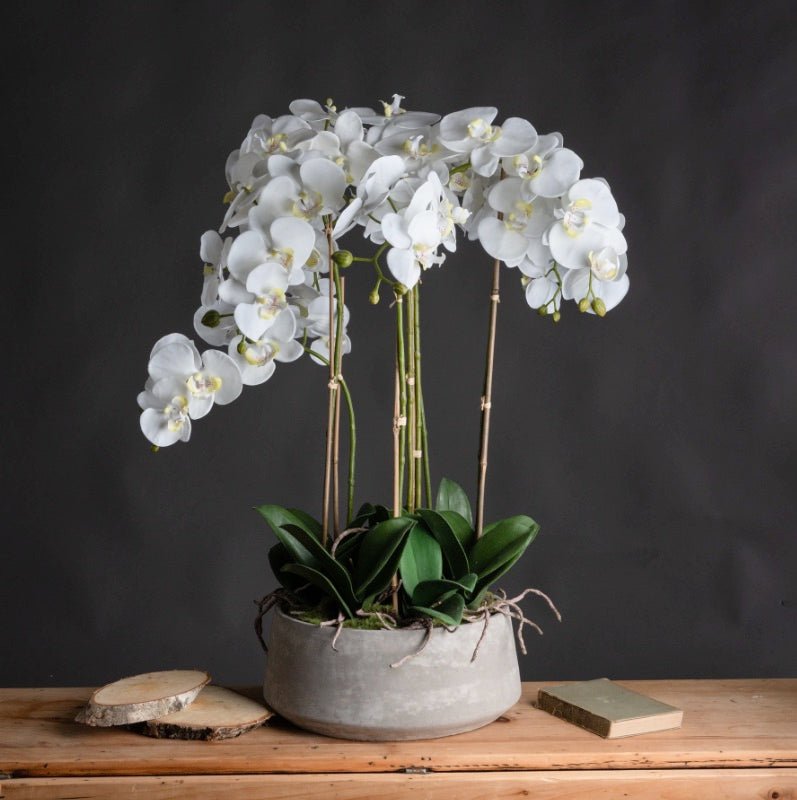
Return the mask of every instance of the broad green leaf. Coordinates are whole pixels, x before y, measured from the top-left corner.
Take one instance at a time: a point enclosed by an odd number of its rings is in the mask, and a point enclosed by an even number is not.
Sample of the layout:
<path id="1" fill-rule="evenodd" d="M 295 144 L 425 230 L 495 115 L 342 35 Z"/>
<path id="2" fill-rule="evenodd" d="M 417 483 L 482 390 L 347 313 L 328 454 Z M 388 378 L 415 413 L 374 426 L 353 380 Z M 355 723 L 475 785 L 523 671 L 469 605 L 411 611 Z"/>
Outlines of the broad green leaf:
<path id="1" fill-rule="evenodd" d="M 332 581 L 322 572 L 305 565 L 293 563 L 283 567 L 282 572 L 296 575 L 302 578 L 306 581 L 314 585 L 337 602 L 344 615 L 351 619 L 355 618 L 355 614 L 340 594 Z"/>
<path id="2" fill-rule="evenodd" d="M 455 594 L 444 602 L 434 608 L 418 606 L 414 606 L 409 610 L 437 620 L 449 627 L 455 627 L 459 625 L 461 621 L 465 603 L 461 595 Z"/>
<path id="3" fill-rule="evenodd" d="M 471 549 L 469 558 L 472 570 L 481 577 L 499 568 L 508 560 L 516 560 L 536 536 L 539 530 L 539 526 L 532 518 L 522 515 L 501 520 L 493 526 L 479 539 L 475 543 Z"/>
<path id="4" fill-rule="evenodd" d="M 479 579 L 474 589 L 474 596 L 479 596 L 514 565 L 534 539 L 539 531 L 539 525 L 527 516 L 517 516 L 498 522 L 476 542 L 471 552 L 471 563 L 474 569 L 479 575 Z"/>
<path id="5" fill-rule="evenodd" d="M 273 574 L 281 584 L 287 589 L 295 591 L 307 582 L 297 576 L 281 573 L 282 569 L 287 565 L 295 562 L 291 554 L 282 542 L 279 541 L 269 549 L 268 555 L 269 561 Z"/>
<path id="6" fill-rule="evenodd" d="M 291 524 L 300 528 L 315 538 L 318 538 L 315 531 L 318 523 L 310 517 L 302 512 L 297 515 L 295 511 L 275 505 L 265 504 L 255 508 L 267 522 L 275 533 L 286 524 Z"/>
<path id="7" fill-rule="evenodd" d="M 444 510 L 438 512 L 446 521 L 452 529 L 461 545 L 467 552 L 470 548 L 475 540 L 475 532 L 472 527 L 464 517 L 457 512 Z"/>
<path id="8" fill-rule="evenodd" d="M 386 520 L 391 517 L 390 511 L 385 507 L 381 505 L 373 505 L 369 503 L 365 503 L 360 508 L 350 523 L 348 527 L 359 527 L 367 525 L 372 527 L 378 523 Z"/>
<path id="9" fill-rule="evenodd" d="M 422 527 L 416 525 L 409 533 L 399 564 L 399 569 L 405 590 L 411 598 L 415 589 L 420 582 L 436 580 L 442 578 L 442 553 L 440 544 Z"/>
<path id="10" fill-rule="evenodd" d="M 397 568 L 408 533 L 417 524 L 413 518 L 397 517 L 382 522 L 366 533 L 361 542 L 354 571 L 355 595 L 360 598 L 378 593 L 386 588 Z"/>
<path id="11" fill-rule="evenodd" d="M 310 552 L 315 561 L 306 565 L 323 573 L 331 582 L 349 606 L 356 607 L 357 603 L 353 590 L 350 576 L 345 567 L 334 558 L 330 554 L 317 539 L 299 527 L 291 524 L 285 524 L 282 528 L 283 532 L 293 537 Z"/>
<path id="12" fill-rule="evenodd" d="M 418 584 L 411 596 L 412 604 L 416 606 L 433 607 L 447 599 L 454 594 L 459 593 L 464 595 L 468 593 L 469 589 L 465 586 L 457 582 L 445 580 L 429 580 Z"/>
<path id="13" fill-rule="evenodd" d="M 458 513 L 472 526 L 472 516 L 471 507 L 467 496 L 463 489 L 456 483 L 447 478 L 443 478 L 440 483 L 438 490 L 436 501 L 436 511 L 454 511 Z"/>
<path id="14" fill-rule="evenodd" d="M 428 509 L 421 509 L 417 512 L 425 526 L 438 542 L 442 550 L 448 569 L 450 577 L 456 578 L 469 572 L 470 568 L 466 552 L 453 526 L 461 524 L 469 530 L 469 527 L 463 518 L 457 514 L 458 521 L 453 525 L 442 513 Z M 453 511 L 444 513 L 453 515 Z"/>
<path id="15" fill-rule="evenodd" d="M 322 536 L 322 525 L 314 517 L 299 509 L 290 508 L 286 510 L 292 514 L 302 523 L 302 527 L 308 532 L 312 534 L 315 538 L 320 540 Z"/>

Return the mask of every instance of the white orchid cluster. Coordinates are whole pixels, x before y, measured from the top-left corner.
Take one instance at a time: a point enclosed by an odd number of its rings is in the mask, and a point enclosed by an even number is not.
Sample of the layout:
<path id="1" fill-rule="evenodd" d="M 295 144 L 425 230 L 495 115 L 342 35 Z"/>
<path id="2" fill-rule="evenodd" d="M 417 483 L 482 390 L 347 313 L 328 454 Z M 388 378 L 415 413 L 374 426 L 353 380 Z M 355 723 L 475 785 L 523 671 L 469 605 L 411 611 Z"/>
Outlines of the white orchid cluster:
<path id="1" fill-rule="evenodd" d="M 629 288 L 623 220 L 605 179 L 581 179 L 582 160 L 564 145 L 559 132 L 540 136 L 528 121 L 514 116 L 495 126 L 496 107 L 474 107 L 444 116 L 403 110 L 400 95 L 378 112 L 365 107 L 338 111 L 331 100 L 324 106 L 312 100 L 294 100 L 287 116 L 257 116 L 239 149 L 232 152 L 226 165 L 228 207 L 219 232 L 209 231 L 201 237 L 200 256 L 205 267 L 201 304 L 194 317 L 195 332 L 211 346 L 227 348 L 200 353 L 192 341 L 177 333 L 165 337 L 152 348 L 147 385 L 139 397 L 142 431 L 155 447 L 189 440 L 192 421 L 239 397 L 243 386 L 262 384 L 274 374 L 276 364 L 294 361 L 307 351 L 320 364 L 330 359 L 330 310 L 337 317 L 334 282 L 327 277 L 331 261 L 343 268 L 355 261 L 370 262 L 379 277 L 370 301 L 377 302 L 380 283 L 386 282 L 399 292 L 412 288 L 426 271 L 443 263 L 446 253 L 455 251 L 458 228 L 480 243 L 490 256 L 519 271 L 529 306 L 559 321 L 561 300 L 574 300 L 581 310 L 602 316 L 621 301 Z M 361 258 L 339 248 L 338 241 L 356 227 L 379 248 L 375 257 Z M 349 352 L 348 309 L 343 308 L 342 352 Z M 384 253 L 388 276 L 378 260 Z"/>

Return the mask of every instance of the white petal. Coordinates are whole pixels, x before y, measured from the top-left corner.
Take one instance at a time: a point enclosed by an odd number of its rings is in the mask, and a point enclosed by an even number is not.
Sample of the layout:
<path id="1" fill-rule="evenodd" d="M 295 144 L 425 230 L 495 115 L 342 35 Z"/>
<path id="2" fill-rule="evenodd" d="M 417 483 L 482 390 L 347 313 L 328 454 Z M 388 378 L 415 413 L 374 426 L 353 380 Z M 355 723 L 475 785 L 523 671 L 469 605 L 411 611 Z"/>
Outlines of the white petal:
<path id="1" fill-rule="evenodd" d="M 247 231 L 240 234 L 233 242 L 228 259 L 228 266 L 230 273 L 244 285 L 253 268 L 267 260 L 267 248 L 261 235 L 254 231 Z"/>
<path id="2" fill-rule="evenodd" d="M 199 419 L 207 415 L 213 407 L 214 401 L 214 397 L 211 395 L 199 397 L 188 394 L 188 413 L 191 419 Z"/>
<path id="3" fill-rule="evenodd" d="M 261 318 L 257 305 L 249 304 L 240 304 L 235 309 L 234 318 L 237 325 L 244 335 L 253 340 L 259 340 L 272 323 L 272 321 Z"/>
<path id="4" fill-rule="evenodd" d="M 389 213 L 384 216 L 381 221 L 382 230 L 386 241 L 394 247 L 402 249 L 407 249 L 411 247 L 412 241 L 406 230 L 406 225 L 402 216 L 395 213 Z"/>
<path id="5" fill-rule="evenodd" d="M 363 203 L 362 199 L 357 197 L 345 207 L 340 214 L 335 224 L 333 231 L 333 237 L 337 239 L 349 231 L 356 223 L 356 219 L 362 207 Z"/>
<path id="6" fill-rule="evenodd" d="M 205 264 L 218 265 L 221 258 L 223 244 L 222 239 L 216 231 L 205 231 L 201 238 L 200 245 L 200 257 Z"/>
<path id="7" fill-rule="evenodd" d="M 140 426 L 143 433 L 150 442 L 158 447 L 164 447 L 175 443 L 184 437 L 181 430 L 170 430 L 167 425 L 167 421 L 165 416 L 162 411 L 154 408 L 148 408 L 143 411 L 140 417 Z M 187 427 L 190 435 L 190 420 L 186 419 L 183 423 L 183 427 Z M 187 440 L 186 436 L 183 440 Z"/>
<path id="8" fill-rule="evenodd" d="M 294 336 L 296 332 L 296 318 L 290 309 L 285 309 L 276 316 L 273 324 L 268 331 L 268 339 L 283 342 L 291 340 Z"/>
<path id="9" fill-rule="evenodd" d="M 186 379 L 197 369 L 194 353 L 188 345 L 177 342 L 160 348 L 152 357 L 149 363 L 148 371 L 151 378 L 156 381 L 166 378 Z"/>
<path id="10" fill-rule="evenodd" d="M 278 351 L 274 357 L 276 361 L 287 363 L 293 362 L 302 356 L 304 352 L 302 345 L 296 340 L 285 341 L 280 343 Z"/>
<path id="11" fill-rule="evenodd" d="M 352 110 L 347 110 L 340 115 L 335 123 L 334 130 L 340 141 L 344 150 L 351 143 L 362 140 L 363 134 L 363 127 L 362 122 L 357 113 Z"/>
<path id="12" fill-rule="evenodd" d="M 556 284 L 544 277 L 540 277 L 530 281 L 526 288 L 526 299 L 529 306 L 535 309 L 547 304 L 552 298 L 556 290 Z"/>
<path id="13" fill-rule="evenodd" d="M 315 231 L 308 222 L 294 217 L 284 217 L 276 220 L 271 224 L 270 233 L 273 247 L 279 251 L 290 250 L 293 254 L 293 265 L 299 267 L 304 265 L 312 252 L 315 244 Z"/>
<path id="14" fill-rule="evenodd" d="M 579 156 L 571 150 L 564 148 L 552 153 L 543 163 L 540 173 L 530 181 L 530 187 L 532 192 L 537 195 L 548 198 L 558 197 L 565 193 L 579 178 L 583 163 Z"/>
<path id="15" fill-rule="evenodd" d="M 621 232 L 614 228 L 608 228 L 595 224 L 590 224 L 577 236 L 570 236 L 560 223 L 555 223 L 548 233 L 548 240 L 552 255 L 556 261 L 566 267 L 573 269 L 589 267 L 588 255 L 592 251 L 598 251 L 605 247 L 613 247 L 618 254 L 626 252 L 627 245 Z"/>
<path id="16" fill-rule="evenodd" d="M 498 113 L 496 107 L 471 107 L 444 116 L 440 123 L 440 138 L 445 143 L 468 139 L 469 135 L 468 125 L 479 118 L 489 125 L 494 120 Z"/>
<path id="17" fill-rule="evenodd" d="M 435 248 L 440 244 L 441 238 L 438 223 L 438 215 L 436 211 L 427 211 L 416 215 L 411 221 L 408 226 L 407 232 L 413 243 L 423 245 L 429 248 Z"/>
<path id="18" fill-rule="evenodd" d="M 528 247 L 528 240 L 521 234 L 509 229 L 499 220 L 493 217 L 486 217 L 480 222 L 478 228 L 478 234 L 480 242 L 487 253 L 494 258 L 517 264 L 524 256 Z"/>
<path id="19" fill-rule="evenodd" d="M 320 213 L 330 213 L 339 210 L 343 205 L 344 201 L 343 196 L 346 186 L 345 172 L 336 164 L 323 158 L 317 158 L 306 162 L 301 165 L 300 172 L 301 178 L 306 187 L 319 193 L 323 199 L 323 207 Z"/>
<path id="20" fill-rule="evenodd" d="M 489 146 L 475 148 L 471 154 L 471 162 L 474 172 L 485 177 L 489 177 L 496 173 L 500 160 L 498 155 L 494 154 Z"/>
<path id="21" fill-rule="evenodd" d="M 247 290 L 257 295 L 265 295 L 269 290 L 278 289 L 285 291 L 288 285 L 288 277 L 286 272 L 282 265 L 274 262 L 267 262 L 256 267 L 249 275 L 246 286 Z"/>
<path id="22" fill-rule="evenodd" d="M 622 276 L 619 280 L 609 282 L 597 281 L 593 280 L 593 287 L 595 294 L 603 299 L 605 304 L 606 310 L 610 311 L 620 303 L 627 293 L 630 285 L 628 274 Z"/>
<path id="23" fill-rule="evenodd" d="M 280 175 L 271 179 L 259 194 L 258 205 L 264 219 L 268 218 L 275 219 L 279 217 L 291 215 L 298 196 L 299 187 L 292 177 L 288 175 Z"/>
<path id="24" fill-rule="evenodd" d="M 535 129 L 527 120 L 515 117 L 506 118 L 501 127 L 501 136 L 491 144 L 490 148 L 495 155 L 502 157 L 520 155 L 533 147 L 537 139 L 537 134 Z"/>
<path id="25" fill-rule="evenodd" d="M 562 280 L 563 297 L 567 300 L 573 299 L 577 302 L 586 297 L 589 291 L 589 277 L 590 273 L 589 269 L 574 269 L 567 271 Z"/>
<path id="26" fill-rule="evenodd" d="M 615 227 L 619 225 L 619 213 L 616 202 L 607 183 L 601 179 L 583 179 L 575 183 L 568 192 L 569 200 L 586 199 L 592 204 L 588 214 L 592 221 L 608 227 Z"/>
<path id="27" fill-rule="evenodd" d="M 389 268 L 395 279 L 405 286 L 407 289 L 411 289 L 418 281 L 421 273 L 421 269 L 411 251 L 406 249 L 391 248 L 387 254 L 387 263 Z"/>
<path id="28" fill-rule="evenodd" d="M 501 180 L 491 187 L 487 195 L 489 205 L 494 209 L 505 214 L 515 211 L 517 203 L 521 200 L 521 187 L 523 182 L 520 178 L 514 177 Z"/>
<path id="29" fill-rule="evenodd" d="M 216 350 L 209 350 L 202 355 L 205 368 L 209 373 L 221 379 L 222 385 L 213 395 L 214 401 L 220 405 L 225 405 L 236 399 L 241 394 L 242 388 L 241 374 L 234 360 L 224 353 Z"/>

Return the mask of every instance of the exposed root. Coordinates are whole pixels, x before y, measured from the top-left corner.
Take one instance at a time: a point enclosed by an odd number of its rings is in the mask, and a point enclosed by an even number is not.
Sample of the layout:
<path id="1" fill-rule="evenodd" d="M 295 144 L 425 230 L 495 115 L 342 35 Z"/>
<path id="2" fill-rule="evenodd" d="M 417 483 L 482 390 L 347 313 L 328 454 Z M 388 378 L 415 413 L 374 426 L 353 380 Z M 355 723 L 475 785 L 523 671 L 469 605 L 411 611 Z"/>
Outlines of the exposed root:
<path id="1" fill-rule="evenodd" d="M 419 627 L 425 627 L 425 635 L 419 647 L 416 651 L 406 655 L 398 661 L 390 665 L 391 668 L 398 668 L 417 656 L 424 650 L 431 638 L 433 627 L 432 619 L 423 619 L 415 622 L 408 628 Z"/>
<path id="2" fill-rule="evenodd" d="M 349 528 L 341 532 L 334 540 L 331 549 L 331 554 L 334 558 L 338 546 L 343 540 L 351 535 L 368 530 L 366 527 L 352 527 L 354 528 Z"/>

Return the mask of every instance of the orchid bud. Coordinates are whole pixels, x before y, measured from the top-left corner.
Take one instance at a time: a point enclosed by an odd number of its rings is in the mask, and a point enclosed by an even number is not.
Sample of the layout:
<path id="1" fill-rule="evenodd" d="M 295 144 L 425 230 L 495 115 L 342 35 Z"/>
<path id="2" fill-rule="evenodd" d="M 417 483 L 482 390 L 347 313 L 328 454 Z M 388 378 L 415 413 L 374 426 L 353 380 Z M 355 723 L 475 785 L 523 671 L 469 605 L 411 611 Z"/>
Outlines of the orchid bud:
<path id="1" fill-rule="evenodd" d="M 600 317 L 604 317 L 606 313 L 606 307 L 604 302 L 601 298 L 597 297 L 592 300 L 592 310 Z"/>
<path id="2" fill-rule="evenodd" d="M 586 313 L 590 306 L 589 300 L 585 297 L 579 301 L 578 306 L 580 313 Z"/>
<path id="3" fill-rule="evenodd" d="M 561 315 L 560 311 L 556 310 L 552 316 L 554 323 L 558 323 L 561 319 Z"/>
<path id="4" fill-rule="evenodd" d="M 378 289 L 374 288 L 369 295 L 368 299 L 370 304 L 375 305 L 379 304 L 380 298 Z"/>
<path id="5" fill-rule="evenodd" d="M 538 315 L 543 317 L 547 315 L 548 311 L 547 306 L 542 305 L 544 306 L 540 306 L 537 310 Z"/>
<path id="6" fill-rule="evenodd" d="M 402 297 L 407 291 L 407 287 L 400 283 L 396 283 L 394 286 L 394 291 L 397 297 Z"/>
<path id="7" fill-rule="evenodd" d="M 211 309 L 204 314 L 201 320 L 201 324 L 209 328 L 214 328 L 218 326 L 220 322 L 220 315 L 218 311 Z"/>
<path id="8" fill-rule="evenodd" d="M 338 250 L 332 255 L 333 260 L 338 267 L 345 268 L 349 267 L 353 262 L 353 254 L 347 250 Z"/>
<path id="9" fill-rule="evenodd" d="M 247 348 L 247 342 L 243 337 L 236 347 L 238 354 L 245 355 Z"/>
<path id="10" fill-rule="evenodd" d="M 159 446 L 153 444 L 150 448 L 152 453 L 156 453 L 159 452 L 160 448 Z"/>

